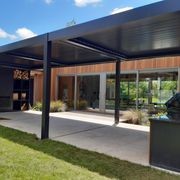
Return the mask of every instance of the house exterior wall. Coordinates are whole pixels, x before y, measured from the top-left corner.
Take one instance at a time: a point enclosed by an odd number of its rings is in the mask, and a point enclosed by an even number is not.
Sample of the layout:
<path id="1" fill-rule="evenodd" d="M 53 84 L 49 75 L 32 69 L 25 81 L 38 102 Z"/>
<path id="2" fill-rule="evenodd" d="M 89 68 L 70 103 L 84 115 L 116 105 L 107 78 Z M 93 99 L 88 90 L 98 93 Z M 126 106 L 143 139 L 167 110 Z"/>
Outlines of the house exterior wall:
<path id="1" fill-rule="evenodd" d="M 56 100 L 57 98 L 57 77 L 60 75 L 64 76 L 65 75 L 72 75 L 91 74 L 110 73 L 115 72 L 115 63 L 108 63 L 104 64 L 99 64 L 93 65 L 79 66 L 60 68 L 56 68 L 52 69 L 51 78 L 51 100 Z M 168 57 L 156 58 L 140 60 L 122 62 L 121 65 L 121 71 L 129 73 L 128 72 L 132 71 L 137 72 L 135 71 L 157 70 L 180 68 L 180 56 L 176 56 L 174 57 Z M 34 75 L 34 102 L 43 100 L 42 99 L 42 79 L 43 75 L 38 73 Z"/>
<path id="2" fill-rule="evenodd" d="M 0 68 L 0 111 L 6 111 L 13 110 L 13 71 L 12 69 Z"/>
<path id="3" fill-rule="evenodd" d="M 70 76 L 63 76 L 59 77 L 57 84 L 57 88 L 59 88 L 58 97 L 65 100 L 67 99 L 65 98 L 73 100 L 74 98 L 74 78 Z M 56 99 L 55 96 L 54 99 Z"/>

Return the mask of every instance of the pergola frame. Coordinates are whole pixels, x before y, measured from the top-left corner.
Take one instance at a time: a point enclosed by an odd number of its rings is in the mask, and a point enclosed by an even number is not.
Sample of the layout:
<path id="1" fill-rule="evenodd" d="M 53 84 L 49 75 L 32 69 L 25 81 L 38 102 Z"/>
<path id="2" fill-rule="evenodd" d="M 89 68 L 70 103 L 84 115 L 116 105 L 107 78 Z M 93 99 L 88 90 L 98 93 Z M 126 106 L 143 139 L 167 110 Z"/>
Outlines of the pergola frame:
<path id="1" fill-rule="evenodd" d="M 28 70 L 43 69 L 43 99 L 42 118 L 41 139 L 45 139 L 49 137 L 49 120 L 50 98 L 51 72 L 51 68 L 58 67 L 65 67 L 77 65 L 84 65 L 111 62 L 116 62 L 115 105 L 115 111 L 114 116 L 115 120 L 115 124 L 119 123 L 120 95 L 120 67 L 121 61 L 125 61 L 153 57 L 180 55 L 180 24 L 179 20 L 180 16 L 180 0 L 175 0 L 167 1 L 167 0 L 121 13 L 109 16 L 82 24 L 45 34 L 35 37 L 10 44 L 0 47 L 0 66 L 5 67 L 23 69 Z"/>
<path id="2" fill-rule="evenodd" d="M 44 50 L 43 71 L 44 72 L 43 79 L 43 98 L 42 115 L 42 120 L 41 135 L 41 139 L 44 139 L 49 137 L 49 120 L 50 102 L 50 98 L 51 80 L 51 62 L 50 64 L 51 58 L 51 52 L 52 46 L 51 42 L 48 41 L 48 33 L 45 37 L 44 42 Z"/>

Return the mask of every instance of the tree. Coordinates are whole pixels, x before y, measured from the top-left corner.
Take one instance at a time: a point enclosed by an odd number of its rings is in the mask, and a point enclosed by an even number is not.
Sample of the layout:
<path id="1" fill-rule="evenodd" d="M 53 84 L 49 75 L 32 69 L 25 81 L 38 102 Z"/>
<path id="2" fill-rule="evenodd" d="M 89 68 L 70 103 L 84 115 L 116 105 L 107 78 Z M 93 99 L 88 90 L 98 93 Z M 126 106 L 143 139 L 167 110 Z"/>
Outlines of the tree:
<path id="1" fill-rule="evenodd" d="M 73 18 L 71 21 L 67 22 L 66 27 L 68 27 L 76 25 L 76 22 Z"/>

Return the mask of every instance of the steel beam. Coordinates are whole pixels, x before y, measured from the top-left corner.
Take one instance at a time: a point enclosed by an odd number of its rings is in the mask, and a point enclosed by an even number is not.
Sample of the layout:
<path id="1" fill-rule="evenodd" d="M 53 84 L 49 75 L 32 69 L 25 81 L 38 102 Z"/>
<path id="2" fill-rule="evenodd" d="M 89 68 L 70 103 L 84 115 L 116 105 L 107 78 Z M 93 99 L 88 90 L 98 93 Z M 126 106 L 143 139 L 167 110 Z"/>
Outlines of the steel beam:
<path id="1" fill-rule="evenodd" d="M 13 57 L 23 59 L 29 61 L 39 62 L 43 62 L 43 58 L 41 57 L 37 57 L 33 55 L 25 53 L 26 54 L 22 53 L 17 52 L 19 53 L 15 52 L 10 52 L 6 53 L 6 55 L 13 56 Z M 51 63 L 57 65 L 61 66 L 62 64 L 62 66 L 65 64 L 63 64 L 57 60 L 51 58 Z"/>
<path id="2" fill-rule="evenodd" d="M 34 45 L 38 46 L 36 45 L 42 45 L 42 42 L 45 36 L 44 34 L 42 35 L 41 35 L 34 37 L 22 40 L 18 42 L 16 42 L 9 44 L 1 46 L 0 47 L 0 53 L 10 52 L 10 51 L 23 48 L 28 47 L 34 46 Z"/>
<path id="3" fill-rule="evenodd" d="M 95 42 L 90 41 L 83 38 L 74 38 L 76 39 L 71 39 L 64 41 L 66 42 L 76 46 L 82 47 L 82 48 L 90 50 L 104 55 L 108 57 L 116 59 L 118 58 L 123 59 L 127 59 L 128 57 L 124 54 L 120 52 L 114 50 L 95 43 Z"/>
<path id="4" fill-rule="evenodd" d="M 14 69 L 28 70 L 29 70 L 31 69 L 27 66 L 15 64 L 9 63 L 0 62 L 0 66 L 3 67 Z"/>
<path id="5" fill-rule="evenodd" d="M 115 124 L 118 124 L 119 122 L 119 118 L 120 102 L 120 62 L 121 64 L 120 60 L 117 60 L 116 63 L 116 69 L 115 84 L 115 112 L 114 116 L 115 120 Z"/>
<path id="6" fill-rule="evenodd" d="M 49 118 L 50 102 L 50 98 L 51 74 L 51 61 L 50 63 L 51 57 L 51 51 L 52 43 L 48 41 L 48 33 L 46 37 L 45 35 L 44 45 L 44 49 L 43 64 L 43 97 L 42 114 L 42 120 L 41 135 L 41 139 L 45 139 L 49 138 Z"/>

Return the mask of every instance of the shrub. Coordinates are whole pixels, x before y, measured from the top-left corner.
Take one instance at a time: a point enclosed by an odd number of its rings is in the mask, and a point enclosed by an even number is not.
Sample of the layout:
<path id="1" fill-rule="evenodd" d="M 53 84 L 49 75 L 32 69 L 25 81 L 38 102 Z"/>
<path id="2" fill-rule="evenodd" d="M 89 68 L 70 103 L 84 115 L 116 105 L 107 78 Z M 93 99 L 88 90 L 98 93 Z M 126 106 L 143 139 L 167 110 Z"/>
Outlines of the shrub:
<path id="1" fill-rule="evenodd" d="M 122 117 L 123 119 L 127 119 L 128 124 L 129 123 L 136 124 L 147 124 L 148 120 L 148 116 L 147 113 L 140 110 L 133 109 L 129 109 L 131 110 L 128 110 L 124 112 Z"/>
<path id="2" fill-rule="evenodd" d="M 66 111 L 66 104 L 61 101 L 52 101 L 50 104 L 50 112 L 62 112 Z M 37 104 L 36 102 L 32 109 L 38 111 L 42 111 L 42 103 L 41 102 L 37 102 Z"/>
<path id="3" fill-rule="evenodd" d="M 50 112 L 62 112 L 66 111 L 67 107 L 66 109 L 66 104 L 59 100 L 60 101 L 52 101 L 50 104 Z"/>
<path id="4" fill-rule="evenodd" d="M 86 100 L 81 100 L 77 102 L 77 109 L 80 110 L 86 110 L 87 108 L 88 103 L 87 102 Z"/>
<path id="5" fill-rule="evenodd" d="M 32 109 L 38 111 L 42 111 L 42 103 L 40 102 L 36 102 L 34 106 L 33 105 Z"/>

